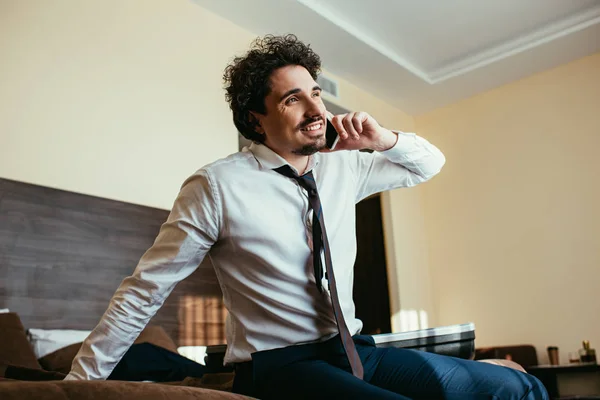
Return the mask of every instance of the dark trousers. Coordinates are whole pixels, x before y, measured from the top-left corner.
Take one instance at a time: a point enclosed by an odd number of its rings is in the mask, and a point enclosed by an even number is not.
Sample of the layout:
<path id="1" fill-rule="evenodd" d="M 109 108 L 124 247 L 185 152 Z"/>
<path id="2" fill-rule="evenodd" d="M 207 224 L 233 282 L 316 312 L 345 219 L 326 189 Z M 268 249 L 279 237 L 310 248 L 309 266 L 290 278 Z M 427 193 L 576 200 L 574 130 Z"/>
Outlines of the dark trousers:
<path id="1" fill-rule="evenodd" d="M 188 377 L 201 377 L 206 373 L 210 371 L 206 367 L 178 354 L 149 343 L 142 343 L 132 345 L 114 369 L 108 378 L 110 380 L 137 381 L 151 380 L 157 382 L 167 382 L 180 381 Z"/>
<path id="2" fill-rule="evenodd" d="M 364 381 L 353 376 L 338 336 L 321 343 L 300 345 L 253 353 L 251 362 L 237 364 L 233 391 L 262 399 L 430 399 L 467 400 L 500 399 L 549 399 L 547 392 L 538 379 L 532 376 L 506 367 L 413 350 L 392 348 L 376 348 L 373 339 L 369 336 L 356 335 L 354 340 L 365 371 Z"/>

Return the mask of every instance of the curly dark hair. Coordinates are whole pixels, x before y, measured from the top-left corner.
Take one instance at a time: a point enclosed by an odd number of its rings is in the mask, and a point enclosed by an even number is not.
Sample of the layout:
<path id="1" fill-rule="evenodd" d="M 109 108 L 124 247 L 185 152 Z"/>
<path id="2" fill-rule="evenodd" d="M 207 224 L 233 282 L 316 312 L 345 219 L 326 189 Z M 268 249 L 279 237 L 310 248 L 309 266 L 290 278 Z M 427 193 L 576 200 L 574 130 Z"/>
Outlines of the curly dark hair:
<path id="1" fill-rule="evenodd" d="M 250 111 L 266 114 L 265 98 L 271 92 L 270 76 L 277 69 L 290 65 L 296 65 L 305 67 L 315 81 L 320 71 L 321 65 L 320 57 L 307 45 L 303 43 L 293 34 L 282 36 L 268 35 L 254 40 L 249 51 L 243 57 L 237 57 L 226 67 L 223 77 L 225 83 L 226 99 L 232 109 L 234 125 L 244 137 L 250 140 L 261 143 L 265 141 L 265 135 L 256 132 L 257 121 L 251 116 Z"/>

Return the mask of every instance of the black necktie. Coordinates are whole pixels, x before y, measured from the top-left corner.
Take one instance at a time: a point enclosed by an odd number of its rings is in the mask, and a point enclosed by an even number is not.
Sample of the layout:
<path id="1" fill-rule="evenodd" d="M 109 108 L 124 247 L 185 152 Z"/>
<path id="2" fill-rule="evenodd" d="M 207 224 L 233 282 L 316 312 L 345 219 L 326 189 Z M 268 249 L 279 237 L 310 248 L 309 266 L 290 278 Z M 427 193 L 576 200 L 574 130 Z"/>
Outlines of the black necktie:
<path id="1" fill-rule="evenodd" d="M 336 285 L 332 262 L 329 244 L 327 236 L 321 204 L 313 174 L 309 172 L 299 177 L 287 164 L 274 170 L 283 175 L 296 180 L 308 193 L 310 205 L 313 211 L 313 221 L 312 225 L 313 237 L 313 258 L 315 278 L 318 289 L 322 292 L 321 278 L 322 280 L 321 251 L 324 250 L 326 269 L 334 314 L 344 349 L 352 370 L 353 375 L 363 380 L 363 368 L 350 333 L 343 316 Z"/>

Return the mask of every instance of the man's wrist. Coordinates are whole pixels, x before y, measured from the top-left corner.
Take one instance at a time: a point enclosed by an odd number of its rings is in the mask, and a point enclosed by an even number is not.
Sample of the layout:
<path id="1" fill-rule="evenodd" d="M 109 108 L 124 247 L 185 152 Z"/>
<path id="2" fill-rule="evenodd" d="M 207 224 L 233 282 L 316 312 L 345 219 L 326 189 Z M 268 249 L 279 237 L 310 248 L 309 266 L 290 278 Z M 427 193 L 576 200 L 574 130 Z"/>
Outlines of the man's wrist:
<path id="1" fill-rule="evenodd" d="M 389 150 L 395 146 L 398 140 L 398 134 L 388 129 L 382 128 L 382 131 L 380 135 L 380 139 L 378 143 L 373 150 L 380 152 Z"/>

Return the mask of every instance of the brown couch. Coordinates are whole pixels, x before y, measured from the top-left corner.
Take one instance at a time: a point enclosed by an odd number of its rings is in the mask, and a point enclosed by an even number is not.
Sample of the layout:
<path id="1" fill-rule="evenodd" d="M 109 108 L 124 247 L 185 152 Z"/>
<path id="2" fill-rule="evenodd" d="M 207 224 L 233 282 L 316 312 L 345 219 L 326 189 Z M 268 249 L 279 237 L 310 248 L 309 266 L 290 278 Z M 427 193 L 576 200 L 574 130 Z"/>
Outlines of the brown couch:
<path id="1" fill-rule="evenodd" d="M 207 400 L 250 399 L 248 397 L 226 392 L 202 388 L 139 382 L 105 381 L 46 381 L 40 382 L 4 381 L 0 384 L 0 398 L 4 400 L 24 400 L 33 399 L 56 400 L 95 400 L 99 399 L 106 400 L 187 400 L 198 399 Z"/>
<path id="2" fill-rule="evenodd" d="M 482 348 L 477 348 L 475 354 L 475 360 L 491 359 L 515 361 L 526 369 L 530 367 L 538 365 L 537 353 L 535 347 L 531 345 L 512 345 L 510 346 L 498 346 Z"/>

